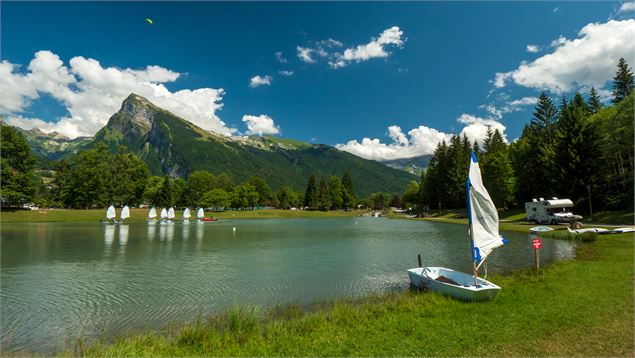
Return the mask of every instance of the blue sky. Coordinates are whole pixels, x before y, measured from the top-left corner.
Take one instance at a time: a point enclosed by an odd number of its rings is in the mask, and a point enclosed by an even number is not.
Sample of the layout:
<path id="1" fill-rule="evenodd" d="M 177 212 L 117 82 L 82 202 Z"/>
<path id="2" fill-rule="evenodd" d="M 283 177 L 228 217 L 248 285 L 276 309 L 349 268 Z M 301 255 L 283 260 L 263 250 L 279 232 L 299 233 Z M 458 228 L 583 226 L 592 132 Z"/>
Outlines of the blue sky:
<path id="1" fill-rule="evenodd" d="M 608 91 L 618 57 L 625 56 L 631 65 L 635 61 L 633 9 L 621 2 L 521 2 L 316 3 L 118 2 L 63 3 L 1 2 L 2 30 L 0 88 L 7 95 L 0 109 L 13 125 L 63 131 L 71 136 L 93 134 L 119 106 L 122 96 L 131 89 L 137 89 L 156 103 L 208 129 L 229 135 L 268 134 L 333 145 L 371 159 L 388 159 L 428 154 L 438 141 L 453 133 L 465 133 L 478 140 L 487 125 L 504 130 L 509 141 L 519 136 L 533 109 L 533 103 L 543 88 L 555 97 L 569 95 L 579 88 L 586 92 L 591 85 Z M 618 39 L 616 45 L 604 46 L 608 38 Z M 301 49 L 308 49 L 310 58 L 301 58 Z M 256 75 L 263 84 L 249 86 Z"/>

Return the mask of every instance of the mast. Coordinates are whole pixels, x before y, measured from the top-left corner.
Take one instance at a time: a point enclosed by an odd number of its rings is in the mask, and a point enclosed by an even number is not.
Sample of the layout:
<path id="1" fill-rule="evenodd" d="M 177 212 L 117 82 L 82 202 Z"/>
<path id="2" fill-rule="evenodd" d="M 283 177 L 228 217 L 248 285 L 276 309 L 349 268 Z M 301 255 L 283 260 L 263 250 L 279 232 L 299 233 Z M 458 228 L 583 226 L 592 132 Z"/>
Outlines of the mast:
<path id="1" fill-rule="evenodd" d="M 471 202 L 470 195 L 471 185 L 469 177 L 469 172 L 468 177 L 466 185 L 467 187 L 466 193 L 468 217 L 468 235 L 470 242 L 472 250 L 473 274 L 475 287 L 478 287 L 478 283 L 477 279 L 478 275 L 475 253 L 473 232 L 472 227 L 473 226 L 472 217 Z M 470 163 L 475 157 L 475 153 L 472 151 L 470 159 Z"/>

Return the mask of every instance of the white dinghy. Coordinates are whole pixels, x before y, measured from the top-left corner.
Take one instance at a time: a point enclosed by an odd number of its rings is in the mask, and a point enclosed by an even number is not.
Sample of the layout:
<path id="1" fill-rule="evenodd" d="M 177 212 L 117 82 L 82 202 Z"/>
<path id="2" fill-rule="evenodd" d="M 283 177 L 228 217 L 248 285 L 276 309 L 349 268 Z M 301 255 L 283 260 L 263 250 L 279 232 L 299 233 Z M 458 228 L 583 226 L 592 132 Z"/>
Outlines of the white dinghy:
<path id="1" fill-rule="evenodd" d="M 466 301 L 480 301 L 493 299 L 500 290 L 500 287 L 478 276 L 478 271 L 492 250 L 503 245 L 506 241 L 499 235 L 498 216 L 495 206 L 483 184 L 476 156 L 472 151 L 469 172 L 467 183 L 467 191 L 469 226 L 468 232 L 472 248 L 473 274 L 468 274 L 441 267 L 426 267 L 420 264 L 420 267 L 407 270 L 411 284 L 416 287 L 428 289 Z"/>
<path id="2" fill-rule="evenodd" d="M 115 207 L 112 205 L 108 207 L 106 211 L 106 219 L 105 223 L 109 223 L 110 220 L 114 220 L 112 221 L 114 222 L 116 218 L 116 214 Z"/>
<path id="3" fill-rule="evenodd" d="M 175 217 L 175 212 L 173 207 L 170 207 L 167 212 L 167 222 L 172 222 L 172 221 Z"/>
<path id="4" fill-rule="evenodd" d="M 593 232 L 601 234 L 604 233 L 608 233 L 610 230 L 602 228 L 588 228 L 578 229 L 572 230 L 571 228 L 567 227 L 567 229 L 570 233 L 579 234 L 585 233 L 588 232 Z"/>
<path id="5" fill-rule="evenodd" d="M 148 215 L 148 221 L 155 224 L 157 215 L 156 209 L 157 208 L 153 207 L 149 210 Z"/>
<path id="6" fill-rule="evenodd" d="M 120 219 L 119 224 L 123 223 L 125 219 L 130 217 L 130 210 L 128 206 L 127 205 L 123 207 L 121 212 L 120 215 Z"/>
<path id="7" fill-rule="evenodd" d="M 163 207 L 160 213 L 160 218 L 162 222 L 168 221 L 167 220 L 168 217 L 167 210 L 164 208 Z"/>
<path id="8" fill-rule="evenodd" d="M 188 208 L 186 208 L 183 213 L 183 222 L 189 222 L 189 220 L 191 216 L 190 209 Z"/>
<path id="9" fill-rule="evenodd" d="M 205 216 L 203 208 L 199 208 L 197 212 L 197 220 L 200 222 L 202 222 L 202 220 L 204 217 Z"/>

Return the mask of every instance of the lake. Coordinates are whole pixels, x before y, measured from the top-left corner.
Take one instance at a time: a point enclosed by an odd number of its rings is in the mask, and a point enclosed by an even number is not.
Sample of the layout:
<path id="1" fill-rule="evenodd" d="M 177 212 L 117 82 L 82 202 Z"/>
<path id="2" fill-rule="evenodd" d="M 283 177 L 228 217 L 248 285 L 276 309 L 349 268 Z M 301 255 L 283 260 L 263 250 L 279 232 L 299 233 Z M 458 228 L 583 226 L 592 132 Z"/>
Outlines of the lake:
<path id="1" fill-rule="evenodd" d="M 407 289 L 409 282 L 405 269 L 417 266 L 416 254 L 421 253 L 425 265 L 450 267 L 467 272 L 471 271 L 470 247 L 465 226 L 430 222 L 359 217 L 361 218 L 228 220 L 211 223 L 193 223 L 151 224 L 140 222 L 117 226 L 81 223 L 1 224 L 0 311 L 3 350 L 49 353 L 73 347 L 76 338 L 101 338 L 165 326 L 171 322 L 193 320 L 202 315 L 222 311 L 236 303 L 243 305 L 253 304 L 267 307 L 292 303 L 302 305 L 343 297 L 357 297 L 369 293 Z M 490 275 L 533 265 L 532 237 L 527 234 L 504 232 L 508 244 L 494 251 L 488 260 Z M 567 241 L 544 239 L 540 262 L 544 264 L 574 257 L 576 244 Z"/>

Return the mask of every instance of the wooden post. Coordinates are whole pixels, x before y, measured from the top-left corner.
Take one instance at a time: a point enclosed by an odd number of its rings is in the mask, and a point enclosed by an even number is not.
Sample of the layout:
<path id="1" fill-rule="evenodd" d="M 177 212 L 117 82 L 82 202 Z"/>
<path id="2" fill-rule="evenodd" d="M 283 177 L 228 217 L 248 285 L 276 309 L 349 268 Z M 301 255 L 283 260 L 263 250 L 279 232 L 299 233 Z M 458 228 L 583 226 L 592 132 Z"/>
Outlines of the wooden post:
<path id="1" fill-rule="evenodd" d="M 536 270 L 539 271 L 540 269 L 540 261 L 539 248 L 535 248 L 537 249 L 534 249 L 535 253 L 535 258 Z"/>
<path id="2" fill-rule="evenodd" d="M 590 221 L 593 221 L 593 216 L 592 203 L 591 198 L 590 185 L 587 185 L 588 197 L 589 201 L 590 219 Z"/>
<path id="3" fill-rule="evenodd" d="M 423 267 L 422 262 L 421 255 L 419 254 L 417 255 L 418 263 L 419 267 Z"/>

